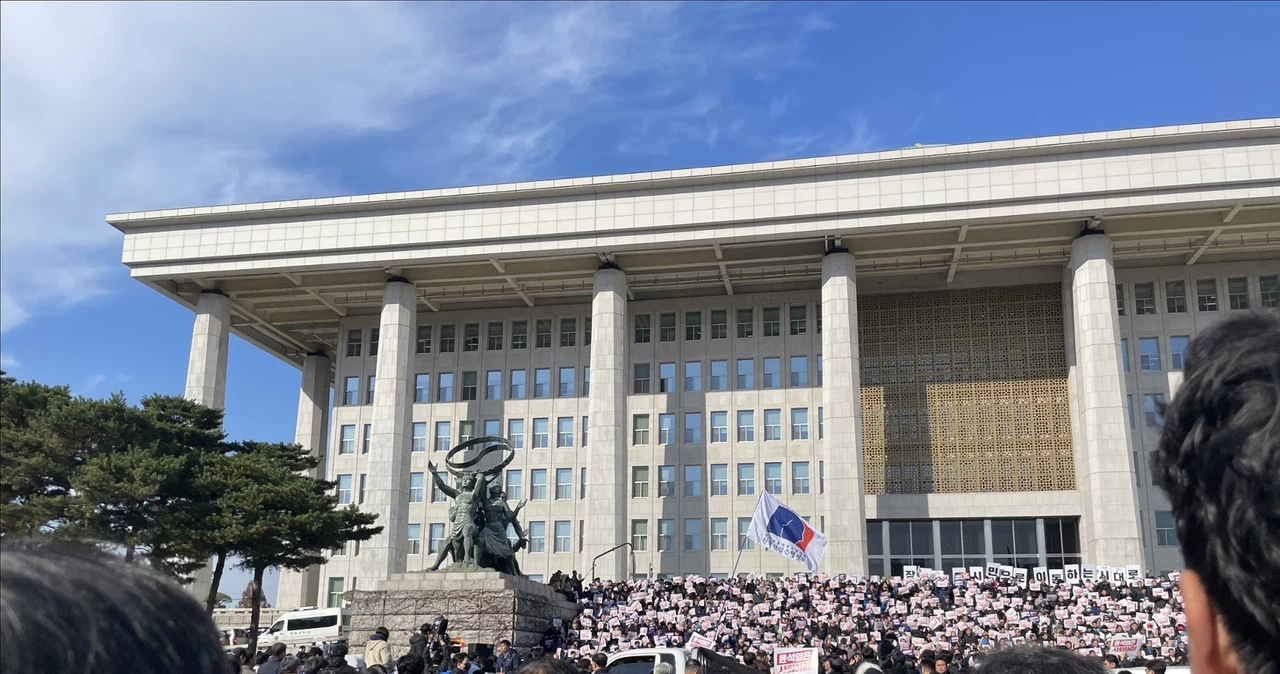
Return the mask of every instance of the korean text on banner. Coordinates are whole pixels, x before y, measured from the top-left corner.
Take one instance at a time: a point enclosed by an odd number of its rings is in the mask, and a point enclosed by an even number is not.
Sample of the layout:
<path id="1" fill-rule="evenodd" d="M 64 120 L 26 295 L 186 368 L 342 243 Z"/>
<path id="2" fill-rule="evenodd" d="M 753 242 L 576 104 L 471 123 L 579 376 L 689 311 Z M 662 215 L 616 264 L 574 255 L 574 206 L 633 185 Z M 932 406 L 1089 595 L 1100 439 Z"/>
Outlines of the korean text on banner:
<path id="1" fill-rule="evenodd" d="M 691 635 L 688 645 L 691 648 L 703 648 L 710 649 L 714 647 L 714 642 L 711 638 L 696 632 Z"/>
<path id="2" fill-rule="evenodd" d="M 773 654 L 773 674 L 819 674 L 819 660 L 820 648 L 776 648 Z"/>
<path id="3" fill-rule="evenodd" d="M 817 531 L 795 512 L 781 503 L 766 491 L 761 494 L 747 534 L 748 538 L 760 544 L 764 547 L 805 565 L 810 572 L 816 573 L 825 549 L 827 538 L 823 533 Z"/>

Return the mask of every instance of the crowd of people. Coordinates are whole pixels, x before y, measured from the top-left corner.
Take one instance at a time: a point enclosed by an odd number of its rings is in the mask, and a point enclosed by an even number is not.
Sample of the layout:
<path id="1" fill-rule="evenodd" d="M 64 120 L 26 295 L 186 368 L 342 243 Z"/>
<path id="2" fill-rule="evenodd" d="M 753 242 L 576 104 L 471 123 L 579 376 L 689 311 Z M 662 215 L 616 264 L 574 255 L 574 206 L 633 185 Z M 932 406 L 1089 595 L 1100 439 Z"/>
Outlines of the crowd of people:
<path id="1" fill-rule="evenodd" d="M 919 578 L 873 578 L 800 574 L 779 580 L 754 577 L 715 579 L 695 577 L 588 584 L 577 595 L 582 614 L 560 627 L 554 645 L 561 657 L 577 659 L 598 652 L 612 653 L 632 648 L 688 645 L 695 635 L 711 639 L 714 650 L 749 664 L 769 662 L 774 647 L 816 647 L 837 667 L 868 658 L 903 671 L 929 671 L 937 660 L 948 663 L 941 671 L 965 669 L 984 652 L 1015 645 L 1039 645 L 1062 648 L 1099 659 L 1114 653 L 1134 662 L 1157 658 L 1176 665 L 1187 663 L 1186 617 L 1176 577 L 1150 577 L 1129 581 L 1083 581 L 1076 584 L 993 579 L 977 582 L 962 574 L 927 573 Z"/>

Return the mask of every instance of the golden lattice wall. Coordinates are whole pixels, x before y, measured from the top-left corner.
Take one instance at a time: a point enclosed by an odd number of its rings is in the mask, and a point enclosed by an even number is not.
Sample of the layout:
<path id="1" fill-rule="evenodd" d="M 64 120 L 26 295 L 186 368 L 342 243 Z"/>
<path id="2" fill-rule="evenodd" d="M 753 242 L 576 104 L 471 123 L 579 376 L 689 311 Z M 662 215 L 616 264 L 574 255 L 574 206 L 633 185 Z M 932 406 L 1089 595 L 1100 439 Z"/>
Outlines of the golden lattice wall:
<path id="1" fill-rule="evenodd" d="M 866 493 L 990 492 L 1036 490 L 1068 490 L 1075 489 L 1061 288 L 1052 284 L 859 297 L 858 316 Z"/>

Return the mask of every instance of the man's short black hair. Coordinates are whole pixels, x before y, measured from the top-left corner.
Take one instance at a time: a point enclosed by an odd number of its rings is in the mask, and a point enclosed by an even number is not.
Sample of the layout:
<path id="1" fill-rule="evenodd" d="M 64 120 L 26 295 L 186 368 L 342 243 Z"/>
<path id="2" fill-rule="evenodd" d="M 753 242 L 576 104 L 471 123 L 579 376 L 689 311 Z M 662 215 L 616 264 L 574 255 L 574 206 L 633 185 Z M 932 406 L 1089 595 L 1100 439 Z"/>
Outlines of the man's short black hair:
<path id="1" fill-rule="evenodd" d="M 1104 672 L 1099 661 L 1082 657 L 1068 651 L 1042 647 L 1021 646 L 996 650 L 984 656 L 975 670 L 980 674 L 1098 674 Z"/>
<path id="2" fill-rule="evenodd" d="M 1280 471 L 1280 313 L 1273 311 L 1239 312 L 1200 333 L 1189 345 L 1182 384 L 1164 411 L 1165 421 L 1159 445 L 1152 457 L 1153 480 L 1168 494 L 1185 567 L 1198 575 L 1228 634 L 1243 671 L 1272 674 L 1280 670 L 1280 623 L 1273 618 L 1280 601 L 1280 489 L 1275 488 Z"/>
<path id="3" fill-rule="evenodd" d="M 421 634 L 426 635 L 430 634 L 432 630 L 432 623 L 424 623 L 420 625 L 419 630 Z"/>
<path id="4" fill-rule="evenodd" d="M 1145 662 L 1146 669 L 1157 674 L 1165 674 L 1167 665 L 1163 660 L 1155 659 L 1150 659 Z"/>
<path id="5" fill-rule="evenodd" d="M 1107 654 L 1103 659 L 1104 663 L 1111 663 L 1118 667 L 1120 664 L 1120 660 L 1116 655 L 1112 654 Z"/>
<path id="6" fill-rule="evenodd" d="M 267 651 L 270 657 L 282 658 L 286 653 L 288 648 L 286 644 L 282 642 L 278 642 L 271 645 Z"/>
<path id="7" fill-rule="evenodd" d="M 526 663 L 516 670 L 517 674 L 579 674 L 579 670 L 569 662 L 553 658 L 537 658 Z"/>
<path id="8" fill-rule="evenodd" d="M 506 639 L 503 639 L 498 642 L 499 645 L 504 645 L 510 648 L 511 644 L 510 640 Z"/>
<path id="9" fill-rule="evenodd" d="M 591 659 L 600 669 L 604 669 L 608 663 L 608 655 L 598 652 L 592 655 Z"/>
<path id="10" fill-rule="evenodd" d="M 39 672 L 92 672 L 104 674 L 147 671 L 192 674 L 224 674 L 229 666 L 216 628 L 201 606 L 178 585 L 144 567 L 105 555 L 87 546 L 64 544 L 5 543 L 0 549 L 3 565 L 0 587 L 0 674 Z"/>
<path id="11" fill-rule="evenodd" d="M 347 643 L 341 642 L 333 644 L 330 648 L 330 655 L 334 657 L 345 658 L 349 651 L 349 647 Z"/>
<path id="12" fill-rule="evenodd" d="M 425 670 L 425 663 L 419 656 L 412 654 L 407 654 L 396 659 L 396 670 L 397 674 L 424 674 Z"/>

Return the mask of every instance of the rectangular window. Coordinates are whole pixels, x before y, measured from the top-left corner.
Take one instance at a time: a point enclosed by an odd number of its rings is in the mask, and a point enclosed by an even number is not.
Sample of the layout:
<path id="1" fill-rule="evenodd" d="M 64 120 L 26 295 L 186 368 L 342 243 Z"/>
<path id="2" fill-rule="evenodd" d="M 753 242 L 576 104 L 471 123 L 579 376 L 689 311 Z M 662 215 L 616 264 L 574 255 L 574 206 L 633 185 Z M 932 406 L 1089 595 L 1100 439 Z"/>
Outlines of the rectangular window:
<path id="1" fill-rule="evenodd" d="M 1155 302 L 1154 284 L 1151 282 L 1135 283 L 1134 287 L 1135 291 L 1135 307 L 1137 315 L 1152 315 L 1156 313 Z"/>
<path id="2" fill-rule="evenodd" d="M 702 465 L 686 465 L 684 468 L 684 496 L 688 498 L 700 498 L 702 495 L 703 482 L 702 469 Z"/>
<path id="3" fill-rule="evenodd" d="M 585 466 L 580 468 L 579 495 L 580 500 L 586 500 L 587 473 L 587 469 Z"/>
<path id="4" fill-rule="evenodd" d="M 775 358 L 763 358 L 763 376 L 762 389 L 776 389 L 781 387 L 781 381 L 780 377 L 781 369 L 781 358 L 773 357 Z"/>
<path id="5" fill-rule="evenodd" d="M 775 307 L 771 308 L 767 307 L 763 309 L 762 334 L 765 337 L 769 337 L 780 336 L 780 308 Z"/>
<path id="6" fill-rule="evenodd" d="M 417 327 L 416 350 L 416 354 L 427 354 L 431 353 L 432 343 L 432 326 L 426 325 Z"/>
<path id="7" fill-rule="evenodd" d="M 459 423 L 459 442 L 467 442 L 475 437 L 475 422 L 470 420 L 464 420 Z"/>
<path id="8" fill-rule="evenodd" d="M 658 548 L 659 552 L 673 551 L 674 537 L 675 519 L 660 519 L 658 522 Z"/>
<path id="9" fill-rule="evenodd" d="M 754 389 L 754 359 L 738 359 L 736 365 L 737 390 L 749 390 Z"/>
<path id="10" fill-rule="evenodd" d="M 379 328 L 370 328 L 370 341 L 369 356 L 374 357 L 378 355 L 378 350 L 380 330 Z"/>
<path id="11" fill-rule="evenodd" d="M 1185 281 L 1169 281 L 1165 283 L 1166 307 L 1168 313 L 1187 313 Z"/>
<path id="12" fill-rule="evenodd" d="M 542 553 L 546 551 L 545 540 L 546 535 L 545 526 L 545 521 L 531 521 L 529 524 L 529 529 L 528 533 L 529 543 L 528 549 L 530 553 Z"/>
<path id="13" fill-rule="evenodd" d="M 1162 427 L 1164 422 L 1162 408 L 1164 399 L 1163 394 L 1144 394 L 1144 416 L 1146 426 L 1156 428 Z"/>
<path id="14" fill-rule="evenodd" d="M 557 553 L 571 552 L 571 521 L 556 521 L 554 524 L 554 546 L 553 551 Z"/>
<path id="15" fill-rule="evenodd" d="M 755 471 L 753 463 L 739 463 L 737 466 L 737 494 L 741 496 L 755 495 Z"/>
<path id="16" fill-rule="evenodd" d="M 512 325 L 511 346 L 511 350 L 523 350 L 527 349 L 528 321 L 513 321 Z"/>
<path id="17" fill-rule="evenodd" d="M 816 354 L 816 385 L 820 387 L 823 385 L 823 359 L 822 354 Z"/>
<path id="18" fill-rule="evenodd" d="M 480 325 L 477 323 L 464 324 L 464 352 L 477 352 L 480 348 Z"/>
<path id="19" fill-rule="evenodd" d="M 1139 338 L 1139 358 L 1140 370 L 1149 371 L 1161 371 L 1159 349 L 1159 342 L 1158 338 Z"/>
<path id="20" fill-rule="evenodd" d="M 365 454 L 369 453 L 371 444 L 371 424 L 364 424 L 362 430 L 361 453 Z"/>
<path id="21" fill-rule="evenodd" d="M 684 415 L 684 443 L 689 444 L 700 444 L 703 442 L 702 433 L 702 414 L 699 412 L 686 412 Z"/>
<path id="22" fill-rule="evenodd" d="M 499 369 L 498 371 L 486 371 L 486 400 L 502 400 L 502 373 Z"/>
<path id="23" fill-rule="evenodd" d="M 792 494 L 810 494 L 810 466 L 809 462 L 792 462 Z"/>
<path id="24" fill-rule="evenodd" d="M 342 474 L 337 476 L 336 496 L 339 504 L 344 505 L 350 504 L 352 499 L 352 476 L 349 474 Z"/>
<path id="25" fill-rule="evenodd" d="M 737 338 L 750 338 L 754 336 L 754 308 L 738 309 L 736 313 Z"/>
<path id="26" fill-rule="evenodd" d="M 581 423 L 581 443 L 582 447 L 588 447 L 589 416 L 584 416 L 583 415 Z"/>
<path id="27" fill-rule="evenodd" d="M 803 335 L 807 334 L 807 327 L 806 306 L 802 305 L 794 306 L 789 306 L 789 335 Z"/>
<path id="28" fill-rule="evenodd" d="M 711 518 L 711 551 L 724 551 L 728 550 L 728 518 Z"/>
<path id="29" fill-rule="evenodd" d="M 353 406 L 359 404 L 359 377 L 344 377 L 343 397 L 342 404 L 345 406 Z"/>
<path id="30" fill-rule="evenodd" d="M 737 412 L 737 440 L 740 442 L 754 442 L 754 410 L 741 410 Z"/>
<path id="31" fill-rule="evenodd" d="M 710 363 L 710 370 L 709 391 L 723 391 L 727 390 L 727 360 L 712 360 Z"/>
<path id="32" fill-rule="evenodd" d="M 650 419 L 648 414 L 638 414 L 633 416 L 633 444 L 638 445 L 645 445 L 649 444 Z"/>
<path id="33" fill-rule="evenodd" d="M 573 498 L 572 472 L 572 468 L 557 468 L 555 475 L 555 500 L 568 500 Z"/>
<path id="34" fill-rule="evenodd" d="M 509 391 L 509 398 L 512 400 L 520 400 L 525 398 L 527 394 L 526 390 L 527 370 L 512 370 Z"/>
<path id="35" fill-rule="evenodd" d="M 1171 511 L 1155 511 L 1156 542 L 1158 546 L 1178 546 L 1173 516 Z"/>
<path id="36" fill-rule="evenodd" d="M 477 400 L 478 390 L 477 391 L 478 377 L 478 373 L 474 371 L 462 372 L 461 400 L 466 401 L 473 401 Z"/>
<path id="37" fill-rule="evenodd" d="M 755 546 L 755 542 L 747 536 L 751 523 L 751 518 L 741 517 L 737 519 L 738 537 L 738 550 L 754 550 Z"/>
<path id="38" fill-rule="evenodd" d="M 524 419 L 508 419 L 508 438 L 511 442 L 514 449 L 524 449 Z"/>
<path id="39" fill-rule="evenodd" d="M 635 363 L 633 366 L 633 393 L 638 394 L 647 394 L 651 392 L 650 380 L 651 372 L 651 367 L 649 363 Z"/>
<path id="40" fill-rule="evenodd" d="M 728 481 L 728 464 L 712 464 L 710 467 L 710 496 L 727 496 L 729 492 Z"/>
<path id="41" fill-rule="evenodd" d="M 710 311 L 710 338 L 713 340 L 722 339 L 726 339 L 728 335 L 727 322 L 727 310 L 720 309 Z"/>
<path id="42" fill-rule="evenodd" d="M 824 408 L 820 407 L 818 409 L 818 438 L 821 439 L 824 437 Z"/>
<path id="43" fill-rule="evenodd" d="M 791 356 L 789 360 L 790 369 L 789 374 L 790 386 L 794 388 L 797 387 L 808 387 L 808 379 L 807 356 Z"/>
<path id="44" fill-rule="evenodd" d="M 676 380 L 676 367 L 675 363 L 659 363 L 659 393 L 672 393 L 676 392 L 675 382 Z"/>
<path id="45" fill-rule="evenodd" d="M 508 500 L 519 501 L 523 496 L 523 488 L 522 471 L 518 469 L 510 469 L 506 471 L 504 489 Z"/>
<path id="46" fill-rule="evenodd" d="M 430 403 L 430 374 L 426 373 L 420 373 L 415 375 L 414 403 Z"/>
<path id="47" fill-rule="evenodd" d="M 651 315 L 647 314 L 637 314 L 634 319 L 634 335 L 635 343 L 651 343 Z"/>
<path id="48" fill-rule="evenodd" d="M 549 418 L 533 418 L 533 442 L 532 447 L 536 449 L 549 447 Z"/>
<path id="49" fill-rule="evenodd" d="M 633 549 L 638 552 L 642 552 L 647 551 L 648 531 L 648 520 L 633 520 L 631 524 L 631 541 Z"/>
<path id="50" fill-rule="evenodd" d="M 344 593 L 344 579 L 340 577 L 333 577 L 328 579 L 327 608 L 342 608 L 345 602 L 342 597 Z"/>
<path id="51" fill-rule="evenodd" d="M 535 321 L 535 348 L 550 348 L 552 344 L 552 323 L 551 319 L 539 319 Z"/>
<path id="52" fill-rule="evenodd" d="M 360 357 L 362 350 L 362 329 L 349 329 L 348 334 L 346 348 L 346 357 Z"/>
<path id="53" fill-rule="evenodd" d="M 536 368 L 535 372 L 534 393 L 533 397 L 536 399 L 544 399 L 550 397 L 551 371 L 549 368 Z"/>
<path id="54" fill-rule="evenodd" d="M 690 552 L 699 552 L 703 550 L 702 541 L 702 520 L 697 518 L 688 518 L 684 520 L 684 550 Z"/>
<path id="55" fill-rule="evenodd" d="M 1198 310 L 1203 312 L 1214 311 L 1218 310 L 1216 283 L 1216 279 L 1200 279 L 1196 281 L 1197 301 Z"/>
<path id="56" fill-rule="evenodd" d="M 355 448 L 355 425 L 342 425 L 340 428 L 340 435 L 339 454 L 354 454 Z"/>
<path id="57" fill-rule="evenodd" d="M 530 496 L 531 500 L 546 500 L 548 495 L 547 492 L 547 480 L 548 478 L 547 469 L 544 468 L 530 469 Z"/>
<path id="58" fill-rule="evenodd" d="M 451 353 L 455 351 L 456 326 L 451 324 L 446 325 L 441 325 L 439 344 L 439 349 L 440 353 Z"/>
<path id="59" fill-rule="evenodd" d="M 825 493 L 825 461 L 819 461 L 819 493 Z"/>
<path id="60" fill-rule="evenodd" d="M 702 338 L 702 315 L 700 311 L 687 311 L 685 323 L 686 331 L 686 341 L 700 341 Z"/>
<path id="61" fill-rule="evenodd" d="M 774 495 L 781 495 L 783 487 L 782 474 L 782 464 L 779 462 L 767 462 L 764 464 L 765 486 L 766 491 Z"/>
<path id="62" fill-rule="evenodd" d="M 444 539 L 445 533 L 445 525 L 442 523 L 432 523 L 429 525 L 428 554 L 438 554 Z"/>
<path id="63" fill-rule="evenodd" d="M 791 440 L 805 440 L 809 439 L 808 408 L 793 408 L 791 411 Z"/>
<path id="64" fill-rule="evenodd" d="M 1128 344 L 1128 339 L 1123 337 L 1120 341 L 1122 365 L 1124 372 L 1130 372 L 1130 364 Z"/>
<path id="65" fill-rule="evenodd" d="M 424 474 L 420 472 L 411 472 L 410 477 L 409 501 L 412 503 L 422 503 L 424 500 Z"/>
<path id="66" fill-rule="evenodd" d="M 576 346 L 577 331 L 575 318 L 562 318 L 560 321 L 560 347 L 572 347 Z"/>
<path id="67" fill-rule="evenodd" d="M 583 346 L 590 346 L 592 339 L 592 318 L 589 316 L 584 319 L 583 340 Z"/>
<path id="68" fill-rule="evenodd" d="M 426 452 L 428 440 L 427 437 L 427 422 L 413 422 L 411 428 L 412 437 L 411 452 Z"/>
<path id="69" fill-rule="evenodd" d="M 659 415 L 659 430 L 658 445 L 670 445 L 675 444 L 675 413 L 665 413 Z"/>
<path id="70" fill-rule="evenodd" d="M 1247 277 L 1235 277 L 1227 279 L 1227 287 L 1230 310 L 1245 310 L 1249 308 L 1248 297 L 1248 290 Z"/>
<path id="71" fill-rule="evenodd" d="M 450 422 L 444 421 L 438 421 L 435 425 L 435 442 L 434 451 L 439 452 L 447 452 L 451 447 L 451 426 Z"/>
<path id="72" fill-rule="evenodd" d="M 647 498 L 649 495 L 649 486 L 650 478 L 648 466 L 634 466 L 632 470 L 632 497 L 637 498 Z"/>
<path id="73" fill-rule="evenodd" d="M 660 329 L 660 342 L 674 342 L 676 339 L 676 313 L 662 313 L 659 315 Z"/>
<path id="74" fill-rule="evenodd" d="M 589 366 L 583 366 L 583 384 L 581 393 L 582 397 L 588 397 L 590 394 L 590 375 L 591 371 Z"/>
<path id="75" fill-rule="evenodd" d="M 1280 299 L 1280 275 L 1259 276 L 1260 296 L 1260 303 L 1263 308 L 1275 308 L 1280 305 L 1277 300 Z"/>
<path id="76" fill-rule="evenodd" d="M 684 365 L 684 390 L 687 392 L 698 392 L 702 390 L 702 363 L 699 361 L 686 361 Z"/>
<path id="77" fill-rule="evenodd" d="M 563 367 L 559 369 L 558 396 L 563 398 L 575 396 L 576 369 L 572 367 Z"/>
<path id="78" fill-rule="evenodd" d="M 674 466 L 659 466 L 658 471 L 658 497 L 673 497 L 676 495 L 675 488 L 676 475 Z"/>
<path id="79" fill-rule="evenodd" d="M 446 503 L 448 498 L 444 491 L 439 488 L 439 486 L 433 476 L 431 493 L 432 491 L 432 503 Z M 449 475 L 446 473 L 439 476 L 442 481 L 447 485 L 449 481 Z"/>
<path id="80" fill-rule="evenodd" d="M 1117 307 L 1117 312 L 1118 316 L 1126 316 L 1125 307 L 1125 292 L 1123 283 L 1116 283 L 1115 288 Z"/>
<path id="81" fill-rule="evenodd" d="M 573 438 L 574 420 L 572 417 L 557 417 L 557 448 L 570 448 L 574 446 Z"/>
<path id="82" fill-rule="evenodd" d="M 723 411 L 712 411 L 710 415 L 711 434 L 710 443 L 723 443 L 728 441 L 727 412 Z"/>
<path id="83" fill-rule="evenodd" d="M 489 322 L 487 325 L 487 343 L 486 348 L 490 351 L 500 351 L 503 349 L 504 335 L 504 325 L 500 322 Z"/>
<path id="84" fill-rule="evenodd" d="M 1133 405 L 1133 398 L 1132 394 L 1126 394 L 1126 403 L 1129 426 L 1131 428 L 1135 428 L 1135 419 Z"/>
<path id="85" fill-rule="evenodd" d="M 454 399 L 454 373 L 441 373 L 436 376 L 438 380 L 436 402 L 452 402 Z"/>
<path id="86" fill-rule="evenodd" d="M 365 405 L 372 405 L 374 398 L 376 379 L 375 375 L 367 377 Z"/>
<path id="87" fill-rule="evenodd" d="M 782 439 L 781 428 L 781 409 L 766 409 L 764 412 L 764 441 L 777 441 Z"/>
<path id="88" fill-rule="evenodd" d="M 1181 370 L 1184 368 L 1186 356 L 1189 345 L 1189 336 L 1170 336 L 1170 364 L 1172 370 Z"/>

